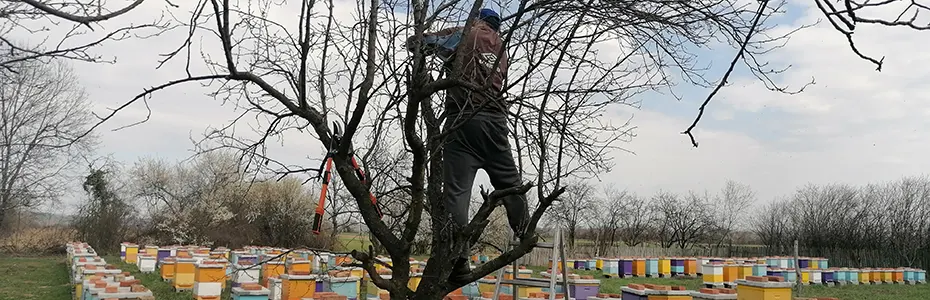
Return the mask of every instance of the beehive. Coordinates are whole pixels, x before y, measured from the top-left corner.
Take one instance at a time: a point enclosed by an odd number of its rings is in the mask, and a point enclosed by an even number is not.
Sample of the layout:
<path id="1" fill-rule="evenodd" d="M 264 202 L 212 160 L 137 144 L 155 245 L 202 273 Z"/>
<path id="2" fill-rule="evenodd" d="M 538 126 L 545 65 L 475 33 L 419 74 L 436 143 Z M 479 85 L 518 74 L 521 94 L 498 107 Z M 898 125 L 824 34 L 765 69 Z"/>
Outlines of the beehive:
<path id="1" fill-rule="evenodd" d="M 648 300 L 648 295 L 646 294 L 646 290 L 645 286 L 638 284 L 629 284 L 629 285 L 621 288 L 622 296 L 620 297 L 624 300 Z"/>
<path id="2" fill-rule="evenodd" d="M 126 255 L 125 262 L 131 264 L 135 264 L 137 261 L 137 257 L 139 250 L 139 246 L 134 244 L 127 244 L 126 247 Z"/>
<path id="3" fill-rule="evenodd" d="M 600 291 L 600 280 L 593 279 L 593 277 L 589 276 L 583 276 L 582 278 L 569 280 L 569 293 L 573 298 L 580 299 L 586 299 L 597 295 Z"/>
<path id="4" fill-rule="evenodd" d="M 902 268 L 898 268 L 893 270 L 893 279 L 894 283 L 898 283 L 899 284 L 904 283 L 904 271 Z"/>
<path id="5" fill-rule="evenodd" d="M 872 269 L 871 272 L 870 279 L 871 283 L 875 284 L 879 284 L 882 283 L 882 270 L 880 269 Z"/>
<path id="6" fill-rule="evenodd" d="M 301 300 L 305 298 L 312 298 L 316 290 L 316 284 L 318 277 L 317 275 L 313 275 L 308 272 L 297 272 L 297 274 L 281 274 L 280 277 L 282 282 L 281 291 L 282 289 L 281 300 Z"/>
<path id="7" fill-rule="evenodd" d="M 157 263 L 157 258 L 155 255 L 151 255 L 147 254 L 139 255 L 137 257 L 137 262 L 140 273 L 151 273 L 155 272 Z"/>
<path id="8" fill-rule="evenodd" d="M 800 280 L 799 280 L 801 284 L 809 284 L 811 281 L 811 271 L 808 269 L 801 269 L 800 272 Z"/>
<path id="9" fill-rule="evenodd" d="M 606 268 L 605 275 L 618 276 L 619 276 L 621 272 L 620 267 L 620 261 L 619 259 L 615 259 L 611 258 L 613 259 L 607 259 L 606 264 Z"/>
<path id="10" fill-rule="evenodd" d="M 860 284 L 860 283 L 859 279 L 861 275 L 860 274 L 861 270 L 856 268 L 851 268 L 847 270 L 846 278 L 847 276 L 847 282 L 850 284 L 856 285 Z"/>
<path id="11" fill-rule="evenodd" d="M 311 261 L 306 259 L 298 258 L 293 258 L 285 261 L 285 272 L 289 273 L 293 271 L 302 272 L 312 272 Z"/>
<path id="12" fill-rule="evenodd" d="M 826 270 L 821 270 L 822 282 L 824 284 L 830 285 L 835 283 L 835 276 L 836 270 L 834 269 L 824 269 Z"/>
<path id="13" fill-rule="evenodd" d="M 268 300 L 269 298 L 270 290 L 256 283 L 248 283 L 238 287 L 233 287 L 231 290 L 231 295 L 233 300 Z"/>
<path id="14" fill-rule="evenodd" d="M 739 271 L 740 267 L 737 265 L 732 264 L 728 264 L 723 266 L 723 282 L 726 284 L 731 284 L 735 282 L 738 278 Z"/>
<path id="15" fill-rule="evenodd" d="M 646 275 L 650 277 L 658 277 L 659 275 L 659 263 L 658 258 L 651 257 L 646 259 Z"/>
<path id="16" fill-rule="evenodd" d="M 785 281 L 792 282 L 797 282 L 798 278 L 797 270 L 792 268 L 791 268 L 784 270 L 781 274 Z"/>
<path id="17" fill-rule="evenodd" d="M 633 270 L 634 260 L 631 258 L 621 258 L 620 263 L 621 265 L 619 275 L 621 275 L 624 277 L 631 277 L 633 274 Z"/>
<path id="18" fill-rule="evenodd" d="M 170 281 L 174 279 L 175 273 L 175 258 L 171 257 L 166 257 L 168 258 L 163 259 L 161 264 L 161 268 L 159 269 L 161 278 L 165 281 Z"/>
<path id="19" fill-rule="evenodd" d="M 675 257 L 677 258 L 671 258 L 671 271 L 672 275 L 683 275 L 684 273 L 684 260 L 683 258 L 679 258 Z"/>
<path id="20" fill-rule="evenodd" d="M 376 297 L 383 292 L 388 292 L 382 289 L 374 284 L 371 280 L 367 280 L 367 286 L 366 286 L 368 297 Z M 485 283 L 489 281 L 492 282 L 489 290 L 493 292 L 494 287 L 493 282 L 497 278 L 493 276 L 489 276 L 484 279 L 479 280 L 479 290 L 483 291 L 487 288 Z M 386 280 L 391 280 L 393 275 L 388 274 L 380 274 L 381 277 Z M 489 277 L 494 279 L 487 280 Z M 484 283 L 481 281 L 484 280 Z"/>
<path id="21" fill-rule="evenodd" d="M 354 277 L 349 276 L 349 277 L 330 277 L 330 287 L 332 291 L 340 295 L 345 296 L 350 299 L 360 299 L 360 278 Z"/>
<path id="22" fill-rule="evenodd" d="M 749 276 L 753 276 L 753 266 L 752 264 L 744 263 L 745 264 L 740 264 L 738 268 L 738 272 L 737 279 L 744 279 Z"/>
<path id="23" fill-rule="evenodd" d="M 744 280 L 737 280 L 737 300 L 791 300 L 792 283 L 783 281 L 779 282 L 777 278 L 771 277 L 761 277 L 751 276 Z"/>
<path id="24" fill-rule="evenodd" d="M 752 277 L 753 276 L 766 276 L 767 274 L 767 265 L 763 263 L 757 263 L 753 265 Z"/>
<path id="25" fill-rule="evenodd" d="M 889 284 L 894 282 L 893 277 L 893 271 L 892 269 L 884 268 L 883 270 L 882 268 L 881 281 L 884 283 Z"/>
<path id="26" fill-rule="evenodd" d="M 671 275 L 671 259 L 663 257 L 659 259 L 659 275 L 662 277 L 670 277 Z"/>
<path id="27" fill-rule="evenodd" d="M 871 270 L 867 268 L 862 268 L 864 269 L 859 269 L 858 276 L 858 283 L 861 284 L 870 284 L 871 272 Z"/>
<path id="28" fill-rule="evenodd" d="M 646 259 L 644 258 L 635 258 L 633 264 L 633 275 L 637 276 L 638 277 L 645 277 L 646 275 Z"/>
<path id="29" fill-rule="evenodd" d="M 271 278 L 278 277 L 285 273 L 286 269 L 285 262 L 279 261 L 269 261 L 262 265 L 262 285 L 267 287 L 269 286 L 268 279 Z"/>
<path id="30" fill-rule="evenodd" d="M 237 264 L 230 268 L 234 270 L 232 274 L 232 286 L 240 286 L 247 283 L 260 283 L 261 273 L 261 266 L 253 264 L 248 261 L 240 260 Z"/>
<path id="31" fill-rule="evenodd" d="M 178 257 L 175 262 L 175 272 L 173 285 L 176 290 L 192 290 L 195 282 L 194 278 L 195 276 L 196 261 L 191 258 Z"/>
<path id="32" fill-rule="evenodd" d="M 282 300 L 282 281 L 279 277 L 269 278 L 268 288 L 270 292 L 269 296 L 269 300 Z"/>
<path id="33" fill-rule="evenodd" d="M 693 276 L 697 274 L 697 259 L 695 258 L 686 258 L 685 261 L 684 269 L 684 273 L 690 276 Z"/>
<path id="34" fill-rule="evenodd" d="M 708 263 L 703 265 L 704 272 L 702 276 L 705 285 L 718 286 L 723 285 L 724 281 L 724 266 L 720 263 Z"/>

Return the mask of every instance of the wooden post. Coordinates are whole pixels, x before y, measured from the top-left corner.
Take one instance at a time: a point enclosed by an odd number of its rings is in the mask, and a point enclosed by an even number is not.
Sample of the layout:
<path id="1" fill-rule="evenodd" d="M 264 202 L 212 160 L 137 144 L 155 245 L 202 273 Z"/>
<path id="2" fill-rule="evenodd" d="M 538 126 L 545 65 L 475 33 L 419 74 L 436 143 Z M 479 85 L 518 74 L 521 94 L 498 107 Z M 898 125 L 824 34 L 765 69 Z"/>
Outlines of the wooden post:
<path id="1" fill-rule="evenodd" d="M 801 274 L 801 269 L 799 263 L 799 251 L 798 240 L 794 240 L 794 263 L 796 275 L 795 288 L 795 297 L 800 297 L 801 291 L 802 286 L 800 282 L 802 277 Z"/>

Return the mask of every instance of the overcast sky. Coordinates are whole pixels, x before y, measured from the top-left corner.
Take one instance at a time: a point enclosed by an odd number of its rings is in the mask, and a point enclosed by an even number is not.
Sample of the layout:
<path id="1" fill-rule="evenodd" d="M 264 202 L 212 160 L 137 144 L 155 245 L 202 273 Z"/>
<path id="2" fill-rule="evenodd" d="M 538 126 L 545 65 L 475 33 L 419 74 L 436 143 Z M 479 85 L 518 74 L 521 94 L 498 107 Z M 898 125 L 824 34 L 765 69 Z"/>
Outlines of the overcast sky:
<path id="1" fill-rule="evenodd" d="M 883 72 L 875 72 L 875 66 L 855 57 L 844 38 L 823 21 L 819 26 L 795 33 L 787 46 L 768 56 L 769 60 L 794 66 L 783 82 L 802 83 L 815 77 L 817 84 L 799 95 L 789 96 L 767 91 L 754 79 L 739 77 L 710 104 L 708 114 L 696 132 L 701 147 L 692 149 L 686 136 L 680 134 L 696 114 L 699 103 L 709 91 L 696 90 L 680 102 L 668 97 L 652 95 L 643 99 L 642 109 L 613 112 L 618 119 L 627 119 L 633 112 L 637 138 L 622 146 L 636 154 L 616 152 L 616 169 L 603 177 L 605 183 L 648 195 L 660 189 L 683 193 L 689 190 L 719 190 L 728 178 L 753 186 L 762 202 L 789 194 L 801 184 L 839 182 L 857 184 L 895 179 L 909 175 L 921 175 L 930 163 L 930 144 L 926 141 L 930 111 L 929 77 L 930 55 L 925 49 L 927 36 L 906 30 L 859 26 L 856 35 L 857 43 L 866 54 L 886 57 Z M 111 154 L 128 164 L 143 156 L 183 159 L 191 154 L 190 135 L 197 136 L 209 126 L 222 126 L 235 115 L 232 108 L 204 95 L 208 90 L 193 84 L 173 88 L 159 93 L 149 102 L 153 117 L 147 123 L 116 132 L 109 130 L 142 119 L 146 113 L 144 105 L 136 105 L 119 115 L 99 131 L 102 139 L 101 154 Z M 152 39 L 107 44 L 96 53 L 117 58 L 117 64 L 96 64 L 78 63 L 74 67 L 99 113 L 125 102 L 143 89 L 184 75 L 177 64 L 155 71 L 157 55 L 177 46 L 182 35 L 174 34 Z M 277 156 L 294 163 L 319 164 L 320 146 L 311 136 L 292 136 L 274 151 Z M 815 22 L 821 16 L 810 0 L 793 0 L 790 17 L 781 30 Z M 164 3 L 149 0 L 149 4 L 122 19 L 151 18 L 152 13 L 144 9 L 159 9 Z M 721 52 L 714 55 L 714 68 L 721 69 L 733 53 Z"/>

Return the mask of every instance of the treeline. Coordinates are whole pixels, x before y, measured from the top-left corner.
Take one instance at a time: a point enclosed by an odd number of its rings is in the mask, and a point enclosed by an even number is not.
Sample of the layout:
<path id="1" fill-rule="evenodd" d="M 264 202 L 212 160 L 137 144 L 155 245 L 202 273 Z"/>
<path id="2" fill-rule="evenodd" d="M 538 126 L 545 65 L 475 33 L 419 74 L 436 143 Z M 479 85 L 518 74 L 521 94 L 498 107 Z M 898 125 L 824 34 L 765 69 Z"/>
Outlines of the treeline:
<path id="1" fill-rule="evenodd" d="M 571 190 L 549 214 L 551 220 L 557 222 L 567 229 L 569 243 L 572 247 L 578 239 L 594 241 L 595 252 L 604 253 L 608 248 L 623 244 L 629 246 L 655 246 L 665 248 L 685 248 L 729 245 L 745 242 L 744 228 L 748 218 L 747 213 L 757 198 L 749 186 L 733 181 L 727 181 L 724 188 L 715 193 L 694 191 L 684 194 L 678 194 L 662 191 L 650 196 L 644 196 L 610 187 L 598 191 L 594 186 L 583 182 L 570 185 Z"/>
<path id="2" fill-rule="evenodd" d="M 352 224 L 350 206 L 339 193 L 331 193 L 328 198 L 323 233 L 314 236 L 311 229 L 313 218 L 319 195 L 319 188 L 314 189 L 312 184 L 303 185 L 305 180 L 290 176 L 281 177 L 263 177 L 247 171 L 237 155 L 215 151 L 202 154 L 187 162 L 176 163 L 155 159 L 141 159 L 130 167 L 120 167 L 114 164 L 93 169 L 83 182 L 87 196 L 76 217 L 75 225 L 82 240 L 110 250 L 122 240 L 148 244 L 191 244 L 236 247 L 247 245 L 264 245 L 286 247 L 332 247 L 337 238 L 336 234 Z"/>
<path id="3" fill-rule="evenodd" d="M 793 252 L 793 244 L 796 239 L 803 255 L 830 257 L 838 265 L 860 267 L 898 267 L 903 266 L 930 267 L 930 177 L 907 177 L 899 180 L 858 186 L 842 184 L 818 185 L 807 185 L 800 188 L 791 196 L 765 205 L 755 216 L 752 228 L 769 254 L 784 254 Z"/>

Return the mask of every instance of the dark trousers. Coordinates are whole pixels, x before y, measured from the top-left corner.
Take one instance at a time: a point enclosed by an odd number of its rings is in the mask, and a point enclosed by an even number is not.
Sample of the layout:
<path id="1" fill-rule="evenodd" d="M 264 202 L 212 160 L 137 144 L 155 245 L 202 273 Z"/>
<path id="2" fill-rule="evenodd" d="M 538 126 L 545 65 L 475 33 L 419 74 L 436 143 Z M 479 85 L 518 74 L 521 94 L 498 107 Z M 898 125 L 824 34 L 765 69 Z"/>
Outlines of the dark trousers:
<path id="1" fill-rule="evenodd" d="M 479 113 L 449 134 L 444 145 L 443 161 L 445 204 L 459 228 L 466 226 L 468 222 L 470 200 L 476 174 L 479 168 L 484 170 L 489 176 L 493 188 L 499 190 L 521 185 L 522 179 L 513 157 L 509 141 L 509 129 L 505 115 L 490 113 Z M 521 194 L 502 199 L 505 207 L 510 225 L 515 232 L 524 228 L 528 215 L 528 208 L 525 195 Z M 445 123 L 455 122 L 455 117 Z M 467 249 L 462 257 L 468 257 Z"/>

